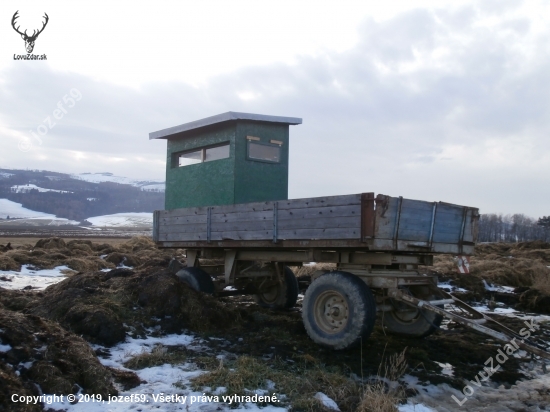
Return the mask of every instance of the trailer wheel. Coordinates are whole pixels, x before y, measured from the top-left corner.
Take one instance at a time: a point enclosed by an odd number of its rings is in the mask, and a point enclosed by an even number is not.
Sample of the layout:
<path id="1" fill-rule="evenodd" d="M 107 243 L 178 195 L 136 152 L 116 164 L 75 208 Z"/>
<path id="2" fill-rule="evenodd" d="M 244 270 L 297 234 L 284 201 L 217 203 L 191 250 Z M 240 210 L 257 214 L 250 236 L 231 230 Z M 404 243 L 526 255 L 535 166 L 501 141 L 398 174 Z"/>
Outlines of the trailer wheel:
<path id="1" fill-rule="evenodd" d="M 394 310 L 382 313 L 382 325 L 386 328 L 389 333 L 402 336 L 418 338 L 422 338 L 430 335 L 438 329 L 442 321 L 443 317 L 431 311 L 418 309 L 413 308 L 403 303 L 391 300 L 391 304 L 394 308 Z M 433 299 L 433 296 L 426 299 L 428 300 Z"/>
<path id="2" fill-rule="evenodd" d="M 284 282 L 281 284 L 278 283 L 268 288 L 255 296 L 256 302 L 262 307 L 274 309 L 288 309 L 294 307 L 297 300 L 299 288 L 298 282 L 293 272 L 289 267 L 285 266 L 284 269 Z"/>
<path id="3" fill-rule="evenodd" d="M 188 285 L 194 290 L 209 294 L 213 294 L 215 290 L 214 284 L 209 274 L 197 267 L 187 267 L 189 268 L 184 268 L 178 271 L 176 275 L 179 279 L 179 280 Z"/>
<path id="4" fill-rule="evenodd" d="M 376 305 L 374 297 L 368 286 L 357 277 L 350 273 L 335 271 L 323 275 L 316 279 L 308 288 L 304 298 L 302 315 L 305 328 L 311 339 L 317 343 L 337 350 L 349 348 L 360 343 L 362 339 L 368 338 L 373 330 L 376 317 Z"/>

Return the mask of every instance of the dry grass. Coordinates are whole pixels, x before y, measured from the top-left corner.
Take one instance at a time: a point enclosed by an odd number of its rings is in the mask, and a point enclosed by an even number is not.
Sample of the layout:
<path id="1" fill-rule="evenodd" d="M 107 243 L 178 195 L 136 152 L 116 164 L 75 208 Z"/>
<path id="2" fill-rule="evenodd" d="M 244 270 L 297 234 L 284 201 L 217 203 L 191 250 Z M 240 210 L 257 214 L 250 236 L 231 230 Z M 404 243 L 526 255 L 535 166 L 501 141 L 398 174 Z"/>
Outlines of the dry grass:
<path id="1" fill-rule="evenodd" d="M 534 242 L 519 244 L 495 243 L 478 245 L 474 256 L 471 256 L 470 275 L 459 275 L 452 256 L 448 255 L 435 256 L 433 266 L 424 268 L 459 280 L 458 285 L 467 289 L 471 289 L 471 283 L 459 278 L 469 277 L 478 279 L 480 290 L 484 290 L 481 284 L 481 279 L 494 284 L 518 287 L 533 287 L 546 293 L 550 293 L 550 271 L 548 267 L 550 263 L 550 249 L 541 247 L 547 245 Z"/>
<path id="2" fill-rule="evenodd" d="M 223 387 L 227 388 L 227 394 L 245 395 L 249 390 L 264 389 L 272 393 L 285 394 L 293 410 L 317 411 L 326 409 L 314 395 L 320 391 L 335 401 L 342 411 L 372 412 L 392 412 L 397 410 L 396 405 L 405 396 L 401 386 L 396 382 L 404 373 L 407 368 L 404 352 L 391 356 L 380 366 L 379 375 L 383 377 L 365 385 L 350 377 L 342 369 L 328 368 L 310 355 L 300 355 L 296 357 L 297 362 L 290 368 L 286 362 L 277 361 L 273 364 L 248 356 L 242 356 L 233 361 L 224 362 L 220 361 L 213 370 L 192 380 L 193 388 L 199 390 L 208 387 L 212 388 Z M 269 381 L 275 383 L 275 388 L 268 386 Z M 390 386 L 385 382 L 390 382 Z"/>
<path id="3" fill-rule="evenodd" d="M 148 367 L 159 366 L 165 364 L 178 364 L 186 361 L 187 355 L 185 351 L 181 350 L 172 350 L 162 345 L 156 345 L 150 353 L 143 349 L 141 353 L 137 354 L 124 363 L 125 367 L 136 370 L 143 369 Z"/>
<path id="4" fill-rule="evenodd" d="M 299 267 L 290 267 L 294 273 L 296 277 L 307 276 L 312 276 L 315 272 L 319 270 L 328 271 L 332 271 L 336 270 L 336 264 L 332 263 L 317 263 L 312 265 L 306 265 Z"/>
<path id="5" fill-rule="evenodd" d="M 217 388 L 222 386 L 227 388 L 227 394 L 246 395 L 248 390 L 265 389 L 272 393 L 284 393 L 295 410 L 319 410 L 320 406 L 319 401 L 313 397 L 318 392 L 322 392 L 334 400 L 340 405 L 349 403 L 351 399 L 356 405 L 359 398 L 359 384 L 344 375 L 341 371 L 329 370 L 322 365 L 318 364 L 308 368 L 298 368 L 292 371 L 288 370 L 288 365 L 280 361 L 273 365 L 269 365 L 265 362 L 249 356 L 241 356 L 237 360 L 225 363 L 221 361 L 215 369 L 194 379 L 192 383 L 195 389 L 201 389 L 205 387 Z M 269 381 L 275 382 L 275 390 L 269 387 Z M 341 410 L 353 410 L 345 407 Z"/>
<path id="6" fill-rule="evenodd" d="M 545 294 L 550 296 L 550 271 L 548 268 L 546 273 L 537 274 L 534 279 L 532 287 L 544 293 Z"/>
<path id="7" fill-rule="evenodd" d="M 397 412 L 397 405 L 405 396 L 403 389 L 397 382 L 403 375 L 408 367 L 405 356 L 406 348 L 401 353 L 392 355 L 384 362 L 380 365 L 377 379 L 363 388 L 361 401 L 356 411 L 359 412 Z"/>

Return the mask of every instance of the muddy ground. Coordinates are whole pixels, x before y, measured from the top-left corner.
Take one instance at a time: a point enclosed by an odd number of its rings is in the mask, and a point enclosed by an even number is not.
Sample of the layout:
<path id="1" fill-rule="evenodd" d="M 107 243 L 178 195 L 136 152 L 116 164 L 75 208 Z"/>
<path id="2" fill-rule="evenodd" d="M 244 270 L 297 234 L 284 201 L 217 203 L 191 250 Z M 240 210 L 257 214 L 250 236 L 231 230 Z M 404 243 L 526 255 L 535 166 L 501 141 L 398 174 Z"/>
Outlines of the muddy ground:
<path id="1" fill-rule="evenodd" d="M 140 384 L 139 378 L 131 372 L 107 368 L 99 363 L 98 356 L 107 356 L 109 347 L 132 337 L 188 331 L 205 339 L 214 350 L 225 351 L 274 373 L 279 388 L 285 388 L 290 400 L 288 406 L 298 410 L 323 410 L 320 405 L 306 401 L 319 391 L 330 394 L 342 411 L 357 411 L 361 400 L 358 382 L 380 374 L 384 360 L 405 350 L 406 372 L 427 384 L 446 383 L 461 390 L 464 380 L 474 377 L 488 358 L 495 355 L 495 341 L 452 324 L 426 339 L 411 339 L 387 335 L 378 323 L 370 338 L 357 348 L 337 352 L 319 347 L 309 339 L 302 324 L 300 303 L 289 311 L 272 311 L 259 307 L 249 295 L 218 299 L 196 292 L 180 282 L 169 268 L 172 258 L 184 261 L 183 250 L 158 250 L 149 238 L 137 237 L 125 242 L 98 242 L 49 238 L 22 245 L 0 254 L 0 270 L 19 270 L 23 264 L 43 269 L 66 265 L 71 269 L 66 279 L 41 291 L 3 289 L 0 280 L 0 345 L 9 345 L 10 349 L 0 354 L 0 410 L 42 410 L 38 407 L 15 406 L 8 400 L 12 393 L 38 394 L 39 389 L 46 393 L 88 393 L 115 394 L 120 390 Z M 451 257 L 437 257 L 434 266 L 421 269 L 468 291 L 459 293 L 467 302 L 506 301 L 506 305 L 540 313 L 550 313 L 548 290 L 550 243 L 533 242 L 513 245 L 480 245 L 472 261 L 472 275 L 457 275 Z M 494 383 L 508 387 L 525 378 L 518 359 L 511 357 L 492 378 Z M 199 367 L 220 372 L 220 365 L 206 355 L 186 353 L 185 358 L 196 362 Z M 483 282 L 517 287 L 515 292 L 502 294 L 487 291 Z M 524 327 L 523 321 L 514 318 L 492 315 L 514 331 Z M 453 364 L 453 376 L 445 375 L 440 364 Z M 94 353 L 90 343 L 107 347 Z M 545 327 L 536 334 L 550 338 Z M 293 376 L 294 380 L 287 382 L 283 376 Z M 304 274 L 304 269 L 295 268 L 297 273 Z M 408 391 L 405 396 L 416 395 Z"/>

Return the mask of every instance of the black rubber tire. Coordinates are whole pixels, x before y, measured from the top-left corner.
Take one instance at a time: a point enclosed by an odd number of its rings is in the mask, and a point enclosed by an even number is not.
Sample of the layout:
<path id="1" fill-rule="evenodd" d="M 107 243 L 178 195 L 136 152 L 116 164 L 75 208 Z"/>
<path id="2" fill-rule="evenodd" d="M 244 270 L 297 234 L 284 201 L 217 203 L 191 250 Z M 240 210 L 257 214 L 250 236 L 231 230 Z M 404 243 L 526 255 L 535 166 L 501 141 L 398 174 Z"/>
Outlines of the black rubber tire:
<path id="1" fill-rule="evenodd" d="M 345 349 L 358 345 L 362 340 L 366 340 L 372 332 L 376 318 L 376 304 L 375 299 L 370 289 L 361 279 L 350 273 L 346 272 L 334 271 L 325 274 L 316 279 L 308 288 L 304 298 L 302 316 L 305 329 L 312 340 L 321 345 L 337 350 Z M 327 309 L 333 313 L 328 314 Z"/>
<path id="2" fill-rule="evenodd" d="M 442 316 L 430 311 L 424 310 L 416 310 L 416 316 L 411 311 L 412 318 L 407 319 L 395 311 L 382 312 L 382 324 L 389 333 L 400 336 L 418 338 L 423 338 L 432 334 L 437 331 L 443 319 Z M 432 298 L 427 299 L 431 300 Z"/>
<path id="3" fill-rule="evenodd" d="M 285 266 L 284 269 L 284 281 L 282 285 L 280 284 L 275 285 L 266 293 L 256 294 L 255 297 L 256 302 L 261 306 L 265 308 L 276 309 L 288 309 L 294 307 L 297 301 L 299 290 L 299 284 L 293 272 L 289 267 Z"/>
<path id="4" fill-rule="evenodd" d="M 206 272 L 201 269 L 197 267 L 190 267 L 188 268 L 184 268 L 178 271 L 176 275 L 179 279 L 179 280 L 188 285 L 193 289 L 201 292 L 209 294 L 213 294 L 215 290 L 214 284 L 210 276 Z"/>

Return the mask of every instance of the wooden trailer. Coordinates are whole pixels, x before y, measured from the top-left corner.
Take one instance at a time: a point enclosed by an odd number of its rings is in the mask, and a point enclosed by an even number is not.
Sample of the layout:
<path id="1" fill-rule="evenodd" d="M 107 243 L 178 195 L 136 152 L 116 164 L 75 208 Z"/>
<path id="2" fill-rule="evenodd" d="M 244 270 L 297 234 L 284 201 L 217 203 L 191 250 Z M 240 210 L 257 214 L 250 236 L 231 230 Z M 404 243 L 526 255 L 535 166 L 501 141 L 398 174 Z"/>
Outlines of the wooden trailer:
<path id="1" fill-rule="evenodd" d="M 318 270 L 309 280 L 302 307 L 302 316 L 307 333 L 317 343 L 335 349 L 348 348 L 367 338 L 372 330 L 378 313 L 387 332 L 415 337 L 423 337 L 435 332 L 444 317 L 506 342 L 517 336 L 521 347 L 539 355 L 549 357 L 544 347 L 524 340 L 512 331 L 438 288 L 436 277 L 421 272 L 418 267 L 432 265 L 434 254 L 472 255 L 474 251 L 479 214 L 476 208 L 440 202 L 429 202 L 371 193 L 287 200 L 288 125 L 301 123 L 301 119 L 230 112 L 153 133 L 150 138 L 168 138 L 167 175 L 167 210 L 154 211 L 153 239 L 160 248 L 185 248 L 187 257 L 185 267 L 173 264 L 175 274 L 194 289 L 218 296 L 253 294 L 260 305 L 272 308 L 292 308 L 297 302 L 299 282 L 288 267 L 310 262 L 335 264 L 335 270 Z M 201 178 L 217 184 L 200 186 Z M 195 159 L 196 164 L 189 165 L 189 159 Z"/>

